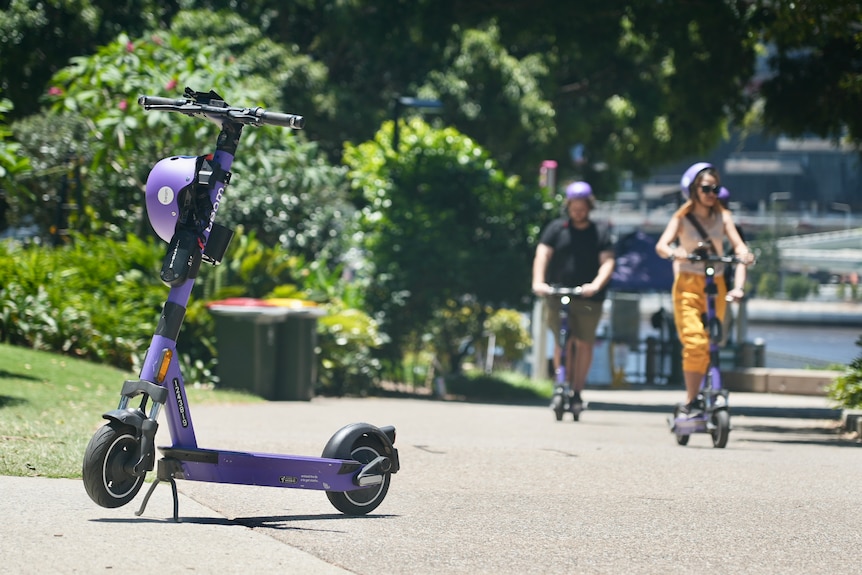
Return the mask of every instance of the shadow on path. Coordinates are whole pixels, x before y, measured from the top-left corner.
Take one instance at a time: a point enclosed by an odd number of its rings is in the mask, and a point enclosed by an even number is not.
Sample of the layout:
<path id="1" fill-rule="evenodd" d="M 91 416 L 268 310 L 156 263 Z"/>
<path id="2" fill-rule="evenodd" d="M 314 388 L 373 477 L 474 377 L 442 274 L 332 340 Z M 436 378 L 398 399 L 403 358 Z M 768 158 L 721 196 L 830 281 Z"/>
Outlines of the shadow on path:
<path id="1" fill-rule="evenodd" d="M 735 406 L 731 398 L 730 411 L 732 416 L 741 416 L 771 418 L 808 419 L 821 420 L 841 420 L 843 412 L 839 409 L 823 408 Z M 671 404 L 664 405 L 658 404 L 617 403 L 596 401 L 589 401 L 589 411 L 611 411 L 657 413 L 668 414 L 672 413 L 675 405 Z"/>

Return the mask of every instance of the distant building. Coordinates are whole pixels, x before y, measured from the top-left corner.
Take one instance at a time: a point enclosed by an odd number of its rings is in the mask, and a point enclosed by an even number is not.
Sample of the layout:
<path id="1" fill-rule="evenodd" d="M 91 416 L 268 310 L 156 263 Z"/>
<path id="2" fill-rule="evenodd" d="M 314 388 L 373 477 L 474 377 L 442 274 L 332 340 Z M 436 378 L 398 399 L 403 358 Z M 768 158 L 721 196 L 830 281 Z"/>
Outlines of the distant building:
<path id="1" fill-rule="evenodd" d="M 780 196 L 788 211 L 815 213 L 835 212 L 835 204 L 844 204 L 838 208 L 862 213 L 862 156 L 858 150 L 818 138 L 793 139 L 784 137 L 768 138 L 761 136 L 740 137 L 738 134 L 711 153 L 659 168 L 649 179 L 640 183 L 641 198 L 649 205 L 655 206 L 678 201 L 679 178 L 687 167 L 697 161 L 709 161 L 720 169 L 723 184 L 731 191 L 731 200 L 744 210 L 763 212 L 771 202 Z"/>

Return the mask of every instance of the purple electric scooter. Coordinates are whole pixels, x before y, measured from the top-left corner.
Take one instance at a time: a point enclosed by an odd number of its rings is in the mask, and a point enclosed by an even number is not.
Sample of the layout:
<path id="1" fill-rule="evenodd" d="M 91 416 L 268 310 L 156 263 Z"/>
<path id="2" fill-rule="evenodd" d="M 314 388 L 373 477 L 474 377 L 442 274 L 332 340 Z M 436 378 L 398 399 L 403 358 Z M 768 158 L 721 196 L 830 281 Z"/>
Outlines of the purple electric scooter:
<path id="1" fill-rule="evenodd" d="M 714 448 L 724 448 L 727 444 L 731 427 L 728 396 L 728 390 L 722 386 L 719 357 L 719 343 L 722 339 L 722 324 L 716 313 L 716 300 L 718 292 L 715 276 L 715 264 L 719 263 L 743 265 L 742 261 L 734 255 L 719 256 L 712 253 L 703 245 L 687 256 L 690 262 L 704 262 L 706 279 L 707 313 L 703 316 L 704 326 L 709 336 L 710 359 L 707 371 L 701 383 L 697 399 L 701 407 L 696 414 L 683 414 L 679 405 L 675 408 L 673 416 L 668 418 L 670 429 L 675 435 L 678 445 L 686 446 L 692 433 L 710 433 Z"/>
<path id="2" fill-rule="evenodd" d="M 557 344 L 560 348 L 560 365 L 555 371 L 554 391 L 552 397 L 550 406 L 555 416 L 556 421 L 562 421 L 565 412 L 571 412 L 575 422 L 579 421 L 580 415 L 584 408 L 583 403 L 574 401 L 574 394 L 569 381 L 570 373 L 571 355 L 569 347 L 571 343 L 568 322 L 568 307 L 572 297 L 582 297 L 582 290 L 581 286 L 570 288 L 552 286 L 552 290 L 548 297 L 559 297 L 561 302 L 560 315 L 560 330 L 557 336 Z"/>
<path id="3" fill-rule="evenodd" d="M 148 215 L 156 233 L 169 244 L 159 276 L 171 288 L 138 378 L 124 382 L 118 408 L 102 415 L 109 421 L 92 436 L 83 457 L 83 480 L 87 493 L 100 507 L 115 508 L 129 503 L 141 489 L 147 473 L 155 468 L 157 420 L 162 408 L 166 414 L 172 445 L 161 447 L 156 478 L 135 515 L 141 515 L 160 480 L 170 482 L 173 498 L 173 520 L 178 521 L 178 500 L 175 479 L 325 491 L 334 508 L 348 515 L 364 515 L 378 507 L 387 494 L 392 474 L 400 469 L 394 427 L 355 423 L 341 428 L 329 439 L 320 457 L 243 452 L 201 448 L 197 445 L 191 411 L 177 357 L 176 342 L 201 261 L 215 265 L 222 260 L 233 233 L 214 221 L 231 177 L 230 170 L 244 126 L 272 125 L 301 130 L 305 121 L 301 116 L 269 112 L 261 108 L 232 108 L 215 92 L 202 93 L 186 88 L 183 99 L 142 96 L 138 102 L 147 110 L 176 112 L 213 121 L 221 127 L 214 155 L 194 157 L 176 156 L 159 161 L 149 174 L 146 189 Z M 133 407 L 129 401 L 140 397 L 139 405 Z"/>

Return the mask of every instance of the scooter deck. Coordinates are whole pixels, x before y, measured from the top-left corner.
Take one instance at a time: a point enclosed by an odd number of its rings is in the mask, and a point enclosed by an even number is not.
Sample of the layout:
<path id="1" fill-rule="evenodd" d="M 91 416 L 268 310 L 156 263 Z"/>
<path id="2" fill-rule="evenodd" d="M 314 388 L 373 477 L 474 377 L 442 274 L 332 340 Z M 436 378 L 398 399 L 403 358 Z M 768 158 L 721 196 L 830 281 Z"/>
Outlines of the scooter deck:
<path id="1" fill-rule="evenodd" d="M 354 481 L 355 474 L 363 467 L 358 461 L 287 455 L 193 448 L 158 447 L 164 456 L 163 461 L 169 467 L 170 475 L 176 479 L 210 482 L 333 491 L 349 491 L 359 488 Z"/>

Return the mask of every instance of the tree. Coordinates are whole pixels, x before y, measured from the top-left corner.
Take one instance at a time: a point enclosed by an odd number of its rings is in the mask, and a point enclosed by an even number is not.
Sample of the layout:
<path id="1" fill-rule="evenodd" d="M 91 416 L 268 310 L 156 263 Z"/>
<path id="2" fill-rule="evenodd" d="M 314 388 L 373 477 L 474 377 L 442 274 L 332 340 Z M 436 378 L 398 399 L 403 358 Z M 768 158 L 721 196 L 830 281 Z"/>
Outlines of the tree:
<path id="1" fill-rule="evenodd" d="M 309 133 L 325 150 L 338 155 L 343 141 L 366 141 L 391 114 L 395 96 L 419 93 L 439 96 L 445 105 L 444 120 L 488 149 L 506 172 L 532 179 L 542 158 L 559 159 L 562 179 L 577 176 L 589 179 L 601 196 L 616 190 L 616 175 L 623 169 L 645 174 L 655 165 L 712 148 L 725 134 L 727 117 L 745 108 L 743 89 L 753 70 L 754 48 L 746 2 L 741 0 L 656 3 L 652 0 L 583 0 L 578 2 L 434 0 L 357 0 L 349 3 L 326 0 L 285 3 L 272 0 L 204 0 L 197 4 L 215 9 L 236 5 L 276 43 L 292 44 L 326 68 L 325 108 L 317 108 Z M 580 143 L 587 152 L 582 161 L 570 162 L 571 150 Z"/>
<path id="2" fill-rule="evenodd" d="M 15 119 L 36 113 L 41 107 L 40 97 L 45 91 L 50 78 L 68 63 L 69 58 L 91 54 L 98 46 L 109 43 L 121 33 L 136 36 L 144 30 L 156 28 L 176 12 L 176 3 L 156 0 L 44 0 L 37 2 L 22 0 L 9 0 L 0 11 L 0 53 L 4 54 L 0 62 L 0 90 L 15 103 Z"/>
<path id="3" fill-rule="evenodd" d="M 361 211 L 362 245 L 371 267 L 365 275 L 369 281 L 366 302 L 392 340 L 395 358 L 412 338 L 428 332 L 437 312 L 470 304 L 481 314 L 498 307 L 519 307 L 529 288 L 530 249 L 538 230 L 531 216 L 541 209 L 542 198 L 497 168 L 487 152 L 454 128 L 434 129 L 416 117 L 402 127 L 399 151 L 391 150 L 392 122 L 387 122 L 372 141 L 346 147 L 344 156 L 352 186 L 363 194 L 367 204 Z M 462 333 L 460 339 L 447 332 L 447 341 L 434 343 L 438 346 L 460 346 L 460 340 L 480 337 L 484 317 L 478 316 L 474 331 Z M 457 372 L 460 361 L 459 353 L 447 353 L 455 362 L 448 368 Z"/>
<path id="4" fill-rule="evenodd" d="M 759 0 L 756 4 L 755 30 L 759 30 L 767 52 L 768 72 L 759 79 L 757 95 L 764 100 L 763 121 L 767 129 L 795 136 L 811 133 L 835 139 L 845 138 L 856 144 L 862 144 L 862 71 L 859 56 L 862 45 L 862 4 L 857 0 L 820 0 L 816 2 L 800 2 Z"/>
<path id="5" fill-rule="evenodd" d="M 232 104 L 245 106 L 262 105 L 273 110 L 282 110 L 281 94 L 295 85 L 320 76 L 319 65 L 262 37 L 260 32 L 235 15 L 184 11 L 173 20 L 174 31 L 152 33 L 138 40 L 122 35 L 92 56 L 73 59 L 72 64 L 55 75 L 49 99 L 53 104 L 51 121 L 56 128 L 66 125 L 57 118 L 82 119 L 88 129 L 76 138 L 52 137 L 51 142 L 80 146 L 83 139 L 88 144 L 85 203 L 92 230 L 145 232 L 142 194 L 150 167 L 160 158 L 176 154 L 196 155 L 210 152 L 218 129 L 214 125 L 175 114 L 145 112 L 135 103 L 140 94 L 180 97 L 185 84 L 202 91 L 214 88 Z M 333 259 L 344 251 L 343 214 L 350 214 L 342 168 L 332 166 L 317 151 L 317 145 L 280 127 L 246 128 L 241 152 L 232 169 L 239 175 L 231 182 L 231 202 L 227 202 L 222 221 L 231 226 L 243 225 L 264 242 L 278 243 L 312 262 L 326 249 Z M 31 141 L 31 154 L 39 154 L 40 141 Z"/>
<path id="6" fill-rule="evenodd" d="M 19 198 L 20 188 L 18 182 L 18 177 L 30 170 L 30 164 L 27 158 L 20 155 L 20 144 L 11 140 L 12 133 L 5 125 L 5 114 L 13 108 L 10 100 L 2 99 L 0 103 L 0 231 L 7 229 L 10 207 L 13 211 L 17 211 L 13 200 L 10 206 L 10 198 Z"/>

